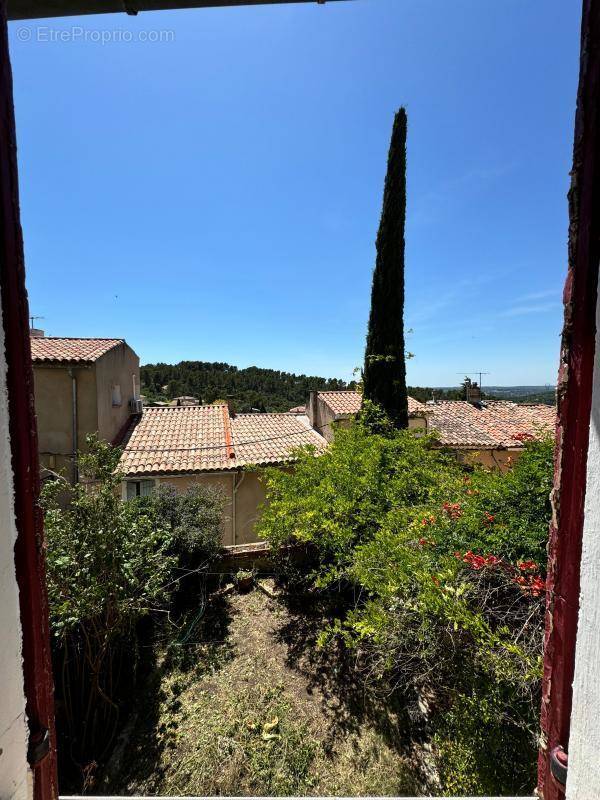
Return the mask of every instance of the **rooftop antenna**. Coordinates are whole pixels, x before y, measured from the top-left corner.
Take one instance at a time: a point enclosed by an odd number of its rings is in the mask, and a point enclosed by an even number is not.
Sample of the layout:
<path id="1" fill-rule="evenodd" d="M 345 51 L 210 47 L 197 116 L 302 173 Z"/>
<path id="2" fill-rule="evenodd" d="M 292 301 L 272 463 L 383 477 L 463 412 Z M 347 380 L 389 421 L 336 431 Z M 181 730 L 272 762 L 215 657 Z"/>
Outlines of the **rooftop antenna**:
<path id="1" fill-rule="evenodd" d="M 46 318 L 43 316 L 37 316 L 33 315 L 29 317 L 30 321 L 30 325 L 31 329 L 33 329 L 35 320 L 42 320 Z"/>

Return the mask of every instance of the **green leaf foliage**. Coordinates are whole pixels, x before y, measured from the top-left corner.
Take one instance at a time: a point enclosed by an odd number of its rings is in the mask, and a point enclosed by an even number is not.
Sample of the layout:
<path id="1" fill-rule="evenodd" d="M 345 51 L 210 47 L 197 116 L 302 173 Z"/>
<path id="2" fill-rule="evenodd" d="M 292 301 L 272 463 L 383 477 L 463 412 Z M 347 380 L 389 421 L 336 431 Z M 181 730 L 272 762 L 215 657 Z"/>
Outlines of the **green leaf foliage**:
<path id="1" fill-rule="evenodd" d="M 335 617 L 320 635 L 322 647 L 336 642 L 354 650 L 357 669 L 363 671 L 366 690 L 397 693 L 406 699 L 430 697 L 431 720 L 444 790 L 452 793 L 499 794 L 527 792 L 534 780 L 542 648 L 544 580 L 541 574 L 550 513 L 548 497 L 552 478 L 552 442 L 528 442 L 512 470 L 506 473 L 460 466 L 453 455 L 434 448 L 432 440 L 407 430 L 393 430 L 375 409 L 368 407 L 360 420 L 347 429 L 336 429 L 334 442 L 322 457 L 301 453 L 294 473 L 267 470 L 268 501 L 258 529 L 275 547 L 303 544 L 313 555 L 303 577 L 303 589 L 334 599 Z"/>
<path id="2" fill-rule="evenodd" d="M 203 559 L 210 560 L 214 558 L 222 544 L 223 513 L 226 497 L 219 488 L 198 484 L 190 486 L 184 493 L 178 493 L 172 484 L 159 484 L 150 496 L 135 498 L 131 502 L 157 520 L 170 531 L 174 548 L 189 564 L 198 563 Z"/>
<path id="3" fill-rule="evenodd" d="M 159 363 L 143 365 L 140 372 L 143 393 L 149 402 L 170 400 L 178 396 L 193 396 L 203 403 L 212 403 L 219 399 L 227 398 L 232 400 L 237 412 L 249 412 L 255 409 L 272 412 L 287 411 L 291 408 L 306 403 L 310 390 L 326 390 L 331 391 L 353 389 L 356 382 L 348 383 L 338 379 L 304 375 L 253 366 L 241 368 L 221 362 L 182 361 L 176 364 Z"/>
<path id="4" fill-rule="evenodd" d="M 42 491 L 47 549 L 47 578 L 52 630 L 57 638 L 66 635 L 78 627 L 92 622 L 101 628 L 105 640 L 129 632 L 137 620 L 154 608 L 164 606 L 169 596 L 164 587 L 177 560 L 173 547 L 173 531 L 146 508 L 120 500 L 120 477 L 115 471 L 120 452 L 94 437 L 89 437 L 90 452 L 79 459 L 82 482 L 72 486 L 59 481 L 47 483 Z"/>
<path id="5" fill-rule="evenodd" d="M 47 581 L 56 683 L 59 768 L 62 784 L 77 790 L 93 781 L 93 773 L 109 752 L 136 683 L 140 623 L 168 612 L 183 576 L 203 568 L 219 549 L 223 498 L 212 491 L 199 488 L 178 496 L 168 487 L 154 496 L 126 502 L 121 501 L 121 477 L 117 470 L 120 451 L 92 436 L 87 438 L 88 452 L 79 456 L 81 482 L 72 486 L 61 480 L 45 484 L 41 495 L 45 524 Z"/>

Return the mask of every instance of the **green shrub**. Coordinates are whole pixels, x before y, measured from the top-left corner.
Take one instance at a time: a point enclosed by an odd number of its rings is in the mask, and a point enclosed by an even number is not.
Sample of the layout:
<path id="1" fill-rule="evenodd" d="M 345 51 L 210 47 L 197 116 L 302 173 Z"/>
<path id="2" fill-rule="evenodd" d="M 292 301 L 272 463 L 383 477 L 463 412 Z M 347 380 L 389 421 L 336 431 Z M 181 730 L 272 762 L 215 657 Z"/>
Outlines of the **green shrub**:
<path id="1" fill-rule="evenodd" d="M 88 437 L 89 453 L 78 456 L 82 482 L 71 486 L 60 480 L 45 485 L 41 497 L 45 521 L 47 581 L 57 693 L 57 726 L 60 739 L 59 753 L 62 783 L 79 790 L 82 773 L 88 782 L 93 782 L 93 771 L 108 753 L 135 685 L 138 656 L 138 625 L 143 618 L 166 613 L 182 577 L 181 564 L 191 557 L 207 560 L 216 552 L 220 543 L 222 497 L 200 488 L 177 498 L 168 488 L 143 502 L 121 500 L 121 477 L 117 470 L 120 451 L 94 437 Z"/>
<path id="2" fill-rule="evenodd" d="M 160 484 L 149 496 L 136 498 L 131 501 L 166 527 L 171 532 L 174 549 L 188 560 L 199 561 L 203 559 L 210 560 L 216 556 L 222 545 L 223 510 L 225 505 L 225 494 L 218 488 L 197 484 L 189 487 L 185 492 L 178 493 L 172 484 Z"/>
<path id="3" fill-rule="evenodd" d="M 333 445 L 318 460 L 309 452 L 301 453 L 294 473 L 267 472 L 268 502 L 259 525 L 260 533 L 276 547 L 295 543 L 309 545 L 316 558 L 304 580 L 309 588 L 335 596 L 339 613 L 319 638 L 324 647 L 334 639 L 355 650 L 356 668 L 363 671 L 367 689 L 400 693 L 410 699 L 425 693 L 433 698 L 433 724 L 445 790 L 461 793 L 481 790 L 491 793 L 520 792 L 533 778 L 540 690 L 544 579 L 540 574 L 549 517 L 548 496 L 552 473 L 552 442 L 529 442 L 513 470 L 505 474 L 480 468 L 468 469 L 433 447 L 430 439 L 408 431 L 394 432 L 372 411 L 348 429 L 336 431 Z M 511 769 L 506 772 L 498 762 L 499 747 Z M 468 712 L 471 727 L 463 723 Z"/>
<path id="4" fill-rule="evenodd" d="M 405 509 L 413 513 L 420 508 L 427 509 L 433 501 L 461 491 L 463 475 L 452 459 L 433 449 L 428 439 L 419 439 L 407 430 L 388 436 L 370 434 L 362 424 L 356 424 L 347 429 L 337 429 L 333 446 L 317 459 L 310 450 L 301 452 L 293 473 L 274 469 L 265 471 L 268 501 L 258 525 L 258 533 L 269 540 L 275 548 L 292 543 L 308 544 L 319 553 L 319 566 L 313 578 L 321 587 L 348 577 L 347 572 L 353 562 L 356 547 L 372 539 L 389 514 Z"/>
<path id="5" fill-rule="evenodd" d="M 121 477 L 115 471 L 120 452 L 94 437 L 89 437 L 90 452 L 79 456 L 80 472 L 86 477 L 80 484 L 68 485 L 61 481 L 47 483 L 42 490 L 41 502 L 45 513 L 44 519 L 47 550 L 47 578 L 52 632 L 57 639 L 85 627 L 95 628 L 103 646 L 118 634 L 129 634 L 138 619 L 156 607 L 164 606 L 170 596 L 165 588 L 176 560 L 173 550 L 173 537 L 169 529 L 145 509 L 120 501 Z"/>
<path id="6" fill-rule="evenodd" d="M 82 775 L 92 778 L 93 766 L 106 755 L 119 725 L 121 709 L 134 683 L 137 655 L 135 631 L 138 621 L 152 611 L 167 608 L 170 594 L 168 588 L 177 559 L 173 553 L 171 532 L 138 507 L 120 500 L 120 477 L 115 471 L 120 452 L 94 437 L 88 437 L 89 454 L 79 456 L 79 467 L 85 481 L 71 486 L 61 481 L 45 484 L 41 499 L 45 514 L 47 582 L 58 703 L 57 722 L 61 776 L 63 781 L 76 787 Z"/>
<path id="7" fill-rule="evenodd" d="M 490 796 L 510 792 L 518 796 L 531 795 L 535 780 L 535 768 L 537 753 L 537 740 L 521 725 L 513 724 L 512 720 L 502 713 L 502 709 L 513 706 L 514 698 L 503 697 L 501 687 L 487 685 L 479 691 L 468 695 L 457 695 L 449 709 L 438 717 L 434 741 L 441 780 L 445 793 L 458 796 Z"/>
<path id="8" fill-rule="evenodd" d="M 553 476 L 553 441 L 547 437 L 537 441 L 528 441 L 522 453 L 508 472 L 501 474 L 494 470 L 476 469 L 465 481 L 462 517 L 446 529 L 445 540 L 449 545 L 458 549 L 484 550 L 501 556 L 509 560 L 532 559 L 545 567 L 549 520 L 551 515 L 550 498 Z M 492 524 L 485 524 L 489 516 L 493 517 Z"/>

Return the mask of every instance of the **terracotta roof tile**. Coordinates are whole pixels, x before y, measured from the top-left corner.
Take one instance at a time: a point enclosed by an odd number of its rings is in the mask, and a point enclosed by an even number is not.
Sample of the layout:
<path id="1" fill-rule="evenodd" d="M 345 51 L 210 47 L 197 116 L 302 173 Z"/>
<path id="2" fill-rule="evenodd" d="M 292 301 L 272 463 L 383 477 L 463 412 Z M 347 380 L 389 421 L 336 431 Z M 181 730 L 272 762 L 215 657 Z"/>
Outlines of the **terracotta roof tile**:
<path id="1" fill-rule="evenodd" d="M 413 415 L 416 416 L 421 416 L 429 413 L 428 406 L 420 402 L 409 396 L 408 399 L 408 408 L 409 416 Z"/>
<path id="2" fill-rule="evenodd" d="M 317 397 L 328 406 L 331 411 L 336 415 L 347 415 L 356 414 L 360 411 L 362 400 L 362 395 L 355 391 L 319 391 Z"/>
<path id="3" fill-rule="evenodd" d="M 31 337 L 31 348 L 32 362 L 37 363 L 92 363 L 112 349 L 125 343 L 123 339 L 72 338 L 50 337 Z"/>
<path id="4" fill-rule="evenodd" d="M 264 465 L 290 461 L 294 450 L 303 445 L 312 444 L 319 450 L 325 450 L 326 441 L 310 427 L 307 417 L 289 414 L 242 414 L 231 418 L 226 405 L 145 408 L 141 417 L 134 418 L 121 443 L 124 449 L 119 468 L 127 475 L 168 474 L 231 470 L 251 464 Z"/>
<path id="5" fill-rule="evenodd" d="M 236 457 L 236 465 L 280 463 L 288 461 L 294 450 L 305 445 L 312 445 L 321 453 L 327 445 L 326 440 L 311 427 L 307 416 L 297 414 L 275 413 L 237 414 L 231 421 Z"/>
<path id="6" fill-rule="evenodd" d="M 228 469 L 232 466 L 226 439 L 226 427 L 229 421 L 226 406 L 222 405 L 194 406 L 144 408 L 142 416 L 133 418 L 122 443 L 124 450 L 119 467 L 124 473 L 130 475 L 181 472 L 179 473 Z"/>
<path id="7" fill-rule="evenodd" d="M 356 414 L 360 411 L 362 400 L 362 395 L 355 391 L 319 391 L 318 396 L 331 410 L 337 416 L 343 416 Z M 408 397 L 408 407 L 409 415 L 414 416 L 428 414 L 428 406 L 417 401 L 413 397 Z"/>
<path id="8" fill-rule="evenodd" d="M 545 433 L 553 434 L 556 420 L 556 408 L 540 404 L 520 404 L 502 401 L 493 401 L 477 407 L 465 401 L 442 401 L 428 407 L 431 413 L 428 425 L 429 431 L 437 431 L 440 443 L 448 446 L 460 448 L 509 448 L 523 447 L 523 435 L 537 437 Z"/>

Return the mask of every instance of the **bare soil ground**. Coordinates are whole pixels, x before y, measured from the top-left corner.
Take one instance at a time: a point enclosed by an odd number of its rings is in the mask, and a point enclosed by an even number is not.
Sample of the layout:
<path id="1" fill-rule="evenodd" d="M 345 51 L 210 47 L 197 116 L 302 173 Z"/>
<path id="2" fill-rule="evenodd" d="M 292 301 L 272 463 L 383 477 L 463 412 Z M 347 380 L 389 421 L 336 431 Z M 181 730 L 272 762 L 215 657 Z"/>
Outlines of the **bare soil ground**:
<path id="1" fill-rule="evenodd" d="M 418 792 L 402 742 L 401 722 L 383 703 L 379 706 L 365 699 L 361 686 L 335 657 L 324 655 L 314 643 L 323 619 L 304 610 L 296 610 L 279 597 L 273 598 L 257 589 L 245 595 L 234 593 L 214 595 L 200 624 L 193 629 L 193 637 L 183 633 L 178 647 L 163 655 L 145 687 L 128 741 L 105 789 L 120 794 L 209 795 L 407 795 Z"/>

